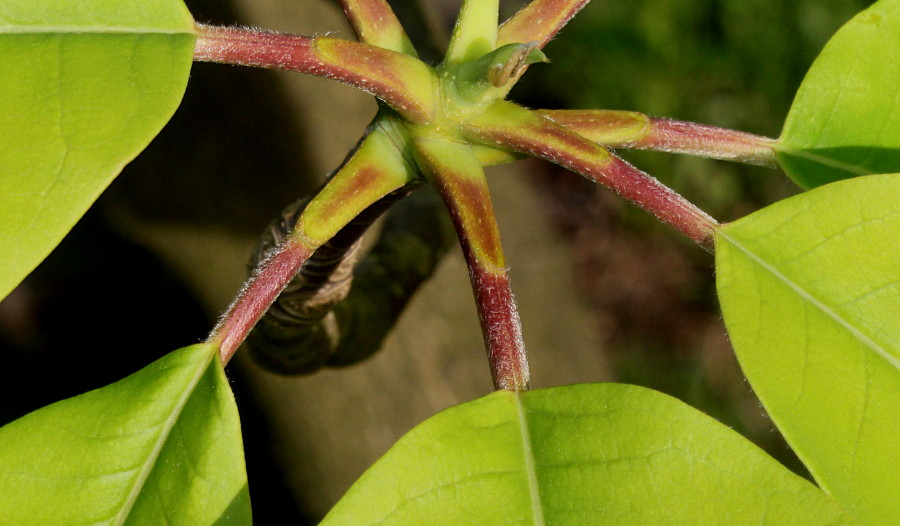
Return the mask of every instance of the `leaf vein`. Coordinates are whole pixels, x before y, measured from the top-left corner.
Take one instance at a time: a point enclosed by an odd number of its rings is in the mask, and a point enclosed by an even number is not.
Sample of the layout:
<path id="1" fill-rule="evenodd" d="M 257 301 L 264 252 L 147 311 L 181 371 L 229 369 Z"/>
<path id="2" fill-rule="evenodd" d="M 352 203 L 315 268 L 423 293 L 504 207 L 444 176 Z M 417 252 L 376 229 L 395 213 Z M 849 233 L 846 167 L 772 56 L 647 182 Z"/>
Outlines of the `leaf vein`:
<path id="1" fill-rule="evenodd" d="M 529 428 L 520 392 L 514 393 L 523 445 L 524 465 L 528 483 L 533 521 L 536 526 L 543 526 L 545 523 L 543 512 L 543 505 L 541 501 L 539 485 L 536 470 L 536 462 L 534 455 Z"/>
<path id="2" fill-rule="evenodd" d="M 896 358 L 880 345 L 837 312 L 818 299 L 811 293 L 782 273 L 772 264 L 763 259 L 730 235 L 725 229 L 721 229 L 720 234 L 755 263 L 775 277 L 804 300 L 840 325 L 862 343 L 886 361 L 894 368 L 900 370 L 900 359 Z"/>

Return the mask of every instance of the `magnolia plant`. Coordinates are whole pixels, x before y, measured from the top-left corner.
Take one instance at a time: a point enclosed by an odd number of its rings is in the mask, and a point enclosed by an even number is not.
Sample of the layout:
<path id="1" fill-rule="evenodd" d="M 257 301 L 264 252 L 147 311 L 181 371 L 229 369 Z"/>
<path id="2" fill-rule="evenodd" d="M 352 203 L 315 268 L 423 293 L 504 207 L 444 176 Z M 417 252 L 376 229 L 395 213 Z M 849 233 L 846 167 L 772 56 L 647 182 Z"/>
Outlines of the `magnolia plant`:
<path id="1" fill-rule="evenodd" d="M 768 139 L 704 126 L 650 119 L 637 113 L 601 111 L 530 111 L 505 100 L 507 92 L 529 65 L 545 59 L 539 50 L 585 2 L 534 2 L 498 29 L 496 2 L 465 2 L 443 64 L 433 69 L 420 60 L 385 2 L 347 4 L 349 17 L 362 44 L 326 37 L 301 37 L 242 29 L 199 26 L 195 59 L 276 68 L 329 76 L 362 88 L 378 97 L 383 106 L 357 150 L 302 210 L 291 233 L 266 260 L 211 335 L 226 363 L 260 317 L 304 263 L 360 213 L 395 194 L 426 182 L 437 188 L 452 216 L 466 258 L 476 298 L 495 386 L 499 389 L 527 389 L 529 373 L 517 315 L 483 167 L 528 155 L 546 158 L 605 185 L 644 208 L 706 248 L 712 249 L 716 221 L 651 177 L 610 153 L 601 143 L 682 150 L 771 164 L 775 156 Z"/>
<path id="2" fill-rule="evenodd" d="M 223 369 L 287 285 L 314 262 L 334 257 L 332 243 L 424 184 L 436 188 L 450 213 L 469 269 L 496 393 L 437 415 L 410 433 L 368 471 L 324 520 L 329 524 L 678 522 L 888 523 L 900 516 L 900 450 L 895 445 L 900 404 L 900 269 L 897 246 L 900 152 L 900 62 L 890 59 L 900 47 L 900 1 L 881 0 L 849 22 L 823 51 L 800 90 L 778 140 L 715 127 L 611 110 L 530 110 L 506 99 L 528 67 L 547 60 L 541 49 L 589 0 L 534 0 L 498 26 L 498 0 L 464 0 L 443 61 L 436 67 L 423 62 L 385 0 L 340 0 L 359 42 L 196 23 L 179 0 L 106 1 L 6 0 L 0 10 L 4 95 L 0 97 L 2 290 L 4 296 L 48 254 L 108 183 L 160 130 L 179 103 L 192 60 L 279 69 L 323 76 L 355 86 L 378 98 L 379 110 L 354 152 L 312 197 L 288 215 L 290 224 L 203 343 L 179 350 L 120 382 L 40 410 L 0 429 L 0 519 L 5 524 L 142 523 L 250 523 L 250 509 L 237 414 Z M 542 158 L 607 187 L 715 255 L 718 289 L 726 323 L 744 372 L 773 419 L 815 478 L 816 485 L 796 476 L 721 424 L 663 394 L 631 386 L 598 384 L 529 391 L 529 370 L 518 317 L 483 167 L 530 156 Z M 686 199 L 610 151 L 628 148 L 650 149 L 783 168 L 806 192 L 732 223 L 722 225 Z M 325 302 L 327 311 L 346 291 Z"/>

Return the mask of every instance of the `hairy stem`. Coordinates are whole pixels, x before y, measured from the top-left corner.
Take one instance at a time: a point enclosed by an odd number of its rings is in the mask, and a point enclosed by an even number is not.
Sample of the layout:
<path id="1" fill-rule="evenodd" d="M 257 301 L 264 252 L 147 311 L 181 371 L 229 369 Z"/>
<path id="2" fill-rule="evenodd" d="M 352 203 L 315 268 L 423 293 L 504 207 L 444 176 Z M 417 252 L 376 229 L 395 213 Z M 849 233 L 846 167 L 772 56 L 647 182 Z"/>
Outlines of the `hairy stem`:
<path id="1" fill-rule="evenodd" d="M 488 351 L 488 357 L 495 389 L 520 391 L 529 389 L 530 373 L 522 336 L 521 325 L 515 300 L 513 296 L 507 271 L 487 268 L 475 261 L 470 251 L 464 248 L 484 338 Z"/>
<path id="2" fill-rule="evenodd" d="M 475 154 L 466 145 L 435 138 L 421 137 L 414 140 L 417 162 L 442 197 L 451 215 L 468 266 L 495 388 L 507 390 L 525 390 L 529 387 L 530 376 L 516 303 L 512 294 L 501 243 L 484 172 Z"/>
<path id="3" fill-rule="evenodd" d="M 546 159 L 600 183 L 654 215 L 662 222 L 671 226 L 706 249 L 712 250 L 717 222 L 693 204 L 657 180 L 612 154 L 604 148 L 538 114 L 505 101 L 499 101 L 482 114 L 467 122 L 467 130 L 470 137 L 491 146 L 498 146 L 529 155 Z"/>
<path id="4" fill-rule="evenodd" d="M 248 337 L 247 346 L 253 359 L 267 369 L 280 374 L 296 375 L 311 373 L 322 367 L 335 367 L 349 365 L 367 358 L 377 352 L 415 292 L 430 276 L 454 239 L 451 227 L 438 197 L 430 188 L 421 188 L 391 207 L 377 243 L 352 272 L 352 280 L 346 280 L 347 296 L 336 303 L 310 305 L 302 298 L 291 298 L 286 291 Z M 337 234 L 329 245 L 356 246 L 355 241 L 369 218 L 374 219 L 378 210 L 368 210 Z M 296 283 L 299 290 L 308 286 L 306 297 L 314 300 L 320 291 L 312 290 L 314 278 L 306 279 L 302 270 L 289 289 Z M 337 268 L 335 279 L 345 279 L 345 269 Z M 303 318 L 289 315 L 286 310 L 303 312 Z M 287 301 L 292 304 L 283 311 L 278 306 Z M 372 207 L 384 207 L 387 203 L 383 201 Z M 307 265 L 319 256 L 318 250 Z M 330 278 L 324 285 L 330 287 Z"/>
<path id="5" fill-rule="evenodd" d="M 201 25 L 197 26 L 197 39 L 193 60 L 284 70 L 326 77 L 350 84 L 377 97 L 405 117 L 415 122 L 425 122 L 431 119 L 435 110 L 434 101 L 434 75 L 429 67 L 412 56 L 370 45 L 326 37 L 310 37 L 244 28 Z"/>
<path id="6" fill-rule="evenodd" d="M 304 263 L 313 253 L 314 247 L 307 246 L 297 236 L 292 236 L 283 243 L 264 261 L 244 287 L 207 338 L 207 342 L 219 345 L 222 364 L 227 364 L 255 325 Z"/>
<path id="7" fill-rule="evenodd" d="M 340 0 L 341 6 L 359 41 L 387 49 L 417 56 L 416 51 L 395 14 L 386 0 Z"/>
<path id="8" fill-rule="evenodd" d="M 255 360 L 268 369 L 283 374 L 296 375 L 310 373 L 322 367 L 331 359 L 338 341 L 338 327 L 330 314 L 336 305 L 345 300 L 351 290 L 354 266 L 361 237 L 377 218 L 392 205 L 409 192 L 405 188 L 389 194 L 370 206 L 345 226 L 332 238 L 316 250 L 281 294 L 247 339 L 248 346 Z M 256 254 L 257 259 L 272 245 L 278 245 L 289 237 L 306 204 L 304 199 L 287 208 L 279 221 L 268 229 Z M 259 264 L 258 260 L 253 262 L 253 268 Z"/>
<path id="9" fill-rule="evenodd" d="M 383 130 L 374 123 L 369 132 L 342 165 L 318 191 L 298 216 L 290 234 L 262 263 L 213 331 L 208 341 L 219 344 L 223 363 L 228 361 L 257 322 L 315 251 L 330 241 L 351 222 L 374 204 L 410 183 L 413 176 L 407 164 Z"/>
<path id="10" fill-rule="evenodd" d="M 541 49 L 555 36 L 569 20 L 575 16 L 590 0 L 533 0 L 500 26 L 497 41 L 497 47 L 512 43 L 525 43 L 536 41 Z"/>
<path id="11" fill-rule="evenodd" d="M 653 118 L 637 112 L 606 110 L 537 110 L 538 113 L 598 144 L 612 149 L 643 149 L 670 152 L 777 168 L 777 163 L 773 146 L 776 140 L 757 135 L 708 125 L 662 118 Z"/>
<path id="12" fill-rule="evenodd" d="M 494 50 L 496 45 L 499 0 L 463 0 L 451 37 L 446 57 L 446 61 L 464 62 L 472 60 Z"/>
<path id="13" fill-rule="evenodd" d="M 497 47 L 514 43 L 525 44 L 531 42 L 537 42 L 537 49 L 541 49 L 591 0 L 533 0 L 503 23 L 499 28 L 497 36 Z M 527 65 L 519 70 L 507 85 L 504 92 L 508 93 L 511 88 L 526 71 Z"/>

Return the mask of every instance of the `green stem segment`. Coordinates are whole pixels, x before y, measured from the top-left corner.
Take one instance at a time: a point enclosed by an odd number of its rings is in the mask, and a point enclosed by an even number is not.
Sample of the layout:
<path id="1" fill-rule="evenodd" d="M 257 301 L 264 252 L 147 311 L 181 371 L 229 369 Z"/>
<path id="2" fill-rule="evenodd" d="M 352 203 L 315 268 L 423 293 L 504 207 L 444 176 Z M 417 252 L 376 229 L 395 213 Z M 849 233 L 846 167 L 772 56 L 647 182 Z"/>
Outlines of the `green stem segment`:
<path id="1" fill-rule="evenodd" d="M 466 124 L 467 132 L 471 139 L 479 141 L 489 146 L 505 148 L 521 153 L 546 159 L 602 184 L 651 213 L 664 223 L 671 226 L 708 250 L 713 249 L 715 231 L 718 223 L 704 212 L 659 181 L 617 157 L 604 148 L 538 114 L 506 101 L 498 101 L 482 114 L 472 118 Z"/>
<path id="2" fill-rule="evenodd" d="M 475 296 L 495 388 L 507 390 L 526 390 L 529 384 L 529 371 L 516 304 L 511 291 L 507 270 L 485 175 L 477 158 L 466 145 L 436 138 L 421 137 L 414 140 L 417 161 L 425 174 L 437 188 L 450 212 L 466 259 Z"/>
<path id="3" fill-rule="evenodd" d="M 663 118 L 653 118 L 638 112 L 606 110 L 537 110 L 537 113 L 578 134 L 605 147 L 616 149 L 623 148 L 644 149 L 692 155 L 777 168 L 777 163 L 773 147 L 776 140 L 748 133 L 706 125 Z"/>
<path id="4" fill-rule="evenodd" d="M 385 0 L 340 0 L 345 14 L 360 42 L 410 55 L 417 56 L 416 50 L 406 34 L 404 29 L 391 8 Z"/>
<path id="5" fill-rule="evenodd" d="M 453 32 L 446 56 L 446 62 L 466 62 L 477 58 L 493 51 L 496 47 L 499 0 L 463 0 Z"/>

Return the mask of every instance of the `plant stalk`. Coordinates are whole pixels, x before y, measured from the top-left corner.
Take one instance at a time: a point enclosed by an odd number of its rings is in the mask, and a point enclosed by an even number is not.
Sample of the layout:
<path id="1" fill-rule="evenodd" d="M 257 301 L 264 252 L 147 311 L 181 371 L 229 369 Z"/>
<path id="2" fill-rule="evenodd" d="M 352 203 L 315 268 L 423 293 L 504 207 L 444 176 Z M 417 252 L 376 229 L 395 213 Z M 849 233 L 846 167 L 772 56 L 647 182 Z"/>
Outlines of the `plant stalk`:
<path id="1" fill-rule="evenodd" d="M 219 345 L 220 357 L 223 365 L 227 364 L 258 321 L 292 279 L 303 264 L 314 252 L 314 248 L 304 244 L 299 236 L 290 236 L 267 257 L 243 288 L 207 338 L 207 342 Z"/>
<path id="2" fill-rule="evenodd" d="M 517 308 L 511 289 L 503 251 L 485 175 L 477 158 L 468 146 L 440 139 L 422 137 L 414 140 L 417 161 L 422 170 L 441 195 L 453 221 L 468 267 L 481 325 L 494 385 L 497 390 L 525 390 L 529 388 L 530 375 Z"/>
<path id="3" fill-rule="evenodd" d="M 530 42 L 536 42 L 537 49 L 541 49 L 591 0 L 533 0 L 499 26 L 497 37 L 497 47 L 514 43 L 526 44 Z M 518 70 L 504 90 L 507 93 L 527 69 L 527 65 Z"/>
<path id="4" fill-rule="evenodd" d="M 503 23 L 499 28 L 497 40 L 497 47 L 512 43 L 526 43 L 530 41 L 538 41 L 538 48 L 543 48 L 578 12 L 588 4 L 590 0 L 533 0 Z"/>
<path id="5" fill-rule="evenodd" d="M 475 261 L 470 250 L 464 245 L 464 249 L 484 338 L 487 347 L 489 364 L 495 389 L 502 390 L 522 391 L 529 389 L 530 373 L 516 303 L 511 289 L 508 273 L 505 269 L 497 271 L 486 268 Z"/>
<path id="6" fill-rule="evenodd" d="M 653 118 L 638 112 L 607 110 L 537 110 L 538 113 L 598 144 L 612 149 L 642 149 L 692 155 L 708 158 L 738 162 L 775 168 L 777 163 L 773 146 L 776 141 L 770 138 L 719 127 L 664 118 Z"/>
<path id="7" fill-rule="evenodd" d="M 344 13 L 359 41 L 387 49 L 408 54 L 415 57 L 417 53 L 412 43 L 409 39 L 403 27 L 386 0 L 339 0 Z"/>
<path id="8" fill-rule="evenodd" d="M 438 223 L 439 203 L 433 194 L 419 192 L 396 205 L 412 188 L 408 187 L 392 193 L 373 204 L 343 228 L 328 242 L 317 249 L 249 335 L 246 346 L 255 361 L 268 370 L 285 375 L 309 374 L 323 367 L 346 365 L 362 360 L 375 352 L 416 289 L 431 274 L 448 244 Z M 279 244 L 290 235 L 305 205 L 301 200 L 287 208 L 280 219 L 266 230 L 257 253 Z M 387 220 L 379 242 L 359 265 L 355 264 L 361 237 L 378 217 L 393 205 L 397 207 Z M 433 197 L 425 202 L 432 208 L 412 204 L 422 201 L 422 195 Z M 253 261 L 252 268 L 258 267 L 259 261 Z"/>
<path id="9" fill-rule="evenodd" d="M 572 131 L 568 130 L 545 117 L 506 101 L 497 101 L 491 108 L 466 123 L 466 131 L 471 138 L 493 147 L 501 147 L 532 156 L 543 158 L 604 185 L 619 195 L 651 213 L 662 222 L 674 228 L 707 250 L 713 251 L 715 233 L 718 223 L 695 205 L 654 178 L 614 155 L 601 146 Z"/>
<path id="10" fill-rule="evenodd" d="M 198 24 L 194 60 L 290 71 L 325 77 L 346 83 L 373 95 L 413 122 L 427 122 L 434 116 L 434 74 L 428 66 L 412 56 L 370 45 L 327 37 L 311 37 L 236 27 L 221 27 Z"/>

